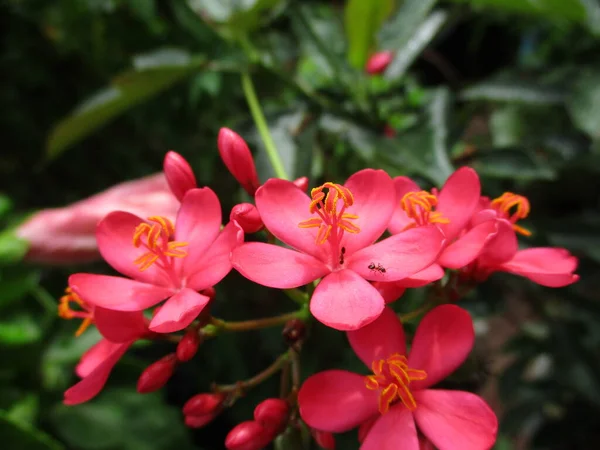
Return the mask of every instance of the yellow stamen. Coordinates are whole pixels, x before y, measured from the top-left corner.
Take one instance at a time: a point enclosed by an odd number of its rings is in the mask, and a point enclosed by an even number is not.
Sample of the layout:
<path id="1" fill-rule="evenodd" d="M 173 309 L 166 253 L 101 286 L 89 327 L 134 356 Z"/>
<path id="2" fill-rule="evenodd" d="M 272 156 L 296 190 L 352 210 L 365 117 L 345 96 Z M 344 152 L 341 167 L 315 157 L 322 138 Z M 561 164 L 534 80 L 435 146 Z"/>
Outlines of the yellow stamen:
<path id="1" fill-rule="evenodd" d="M 65 290 L 65 294 L 60 298 L 58 308 L 58 316 L 68 320 L 76 318 L 83 319 L 83 321 L 77 330 L 74 336 L 79 337 L 93 322 L 93 313 L 92 308 L 85 302 L 68 286 Z M 80 308 L 76 310 L 71 309 L 71 304 L 75 304 Z"/>
<path id="2" fill-rule="evenodd" d="M 433 210 L 433 208 L 437 206 L 438 202 L 437 196 L 427 191 L 420 191 L 418 192 L 409 192 L 404 195 L 401 200 L 401 206 L 408 216 L 415 221 L 416 225 L 420 226 L 432 223 L 446 224 L 450 222 L 449 219 L 445 218 L 441 213 Z"/>
<path id="3" fill-rule="evenodd" d="M 491 201 L 491 207 L 506 215 L 508 219 L 513 225 L 515 232 L 525 236 L 531 236 L 532 233 L 528 230 L 516 224 L 517 220 L 524 219 L 529 215 L 530 209 L 530 203 L 526 197 L 510 192 L 505 192 L 499 197 Z M 516 207 L 512 215 L 510 210 Z"/>
<path id="4" fill-rule="evenodd" d="M 174 236 L 175 228 L 172 222 L 167 218 L 160 216 L 152 216 L 147 219 L 153 224 L 145 222 L 140 223 L 136 228 L 133 235 L 133 245 L 137 248 L 144 245 L 149 251 L 141 255 L 134 260 L 134 264 L 139 266 L 139 271 L 145 271 L 161 258 L 168 257 L 182 258 L 187 256 L 187 252 L 181 249 L 189 243 L 169 240 Z"/>

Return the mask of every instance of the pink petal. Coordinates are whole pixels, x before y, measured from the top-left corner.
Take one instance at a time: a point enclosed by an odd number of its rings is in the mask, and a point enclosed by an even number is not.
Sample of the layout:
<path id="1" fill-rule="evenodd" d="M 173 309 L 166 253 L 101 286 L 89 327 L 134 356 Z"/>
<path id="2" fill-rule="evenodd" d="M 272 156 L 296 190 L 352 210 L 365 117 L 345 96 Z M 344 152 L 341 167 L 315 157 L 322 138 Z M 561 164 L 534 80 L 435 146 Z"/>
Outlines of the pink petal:
<path id="1" fill-rule="evenodd" d="M 525 277 L 541 285 L 551 287 L 561 287 L 569 285 L 577 281 L 579 276 L 572 273 L 577 269 L 578 260 L 565 249 L 557 248 L 541 247 L 543 248 L 534 248 L 518 251 L 511 260 L 501 265 L 499 269 L 505 271 L 517 274 Z"/>
<path id="2" fill-rule="evenodd" d="M 115 343 L 123 343 L 138 339 L 144 336 L 148 330 L 142 311 L 117 311 L 98 307 L 94 308 L 94 322 L 99 331 L 105 339 Z"/>
<path id="3" fill-rule="evenodd" d="M 298 394 L 299 411 L 302 418 L 310 427 L 324 431 L 336 433 L 350 430 L 378 413 L 378 392 L 366 389 L 364 377 L 355 373 L 339 370 L 327 370 L 311 376 L 303 384 Z"/>
<path id="4" fill-rule="evenodd" d="M 232 221 L 227 224 L 213 243 L 203 255 L 202 259 L 197 261 L 193 269 L 192 273 L 187 280 L 187 286 L 192 289 L 199 291 L 215 285 L 223 279 L 232 270 L 231 254 L 234 249 L 244 242 L 244 232 L 236 221 Z"/>
<path id="5" fill-rule="evenodd" d="M 411 382 L 411 390 L 424 389 L 437 383 L 445 378 L 457 369 L 465 360 L 469 354 L 474 344 L 474 331 L 472 319 L 467 311 L 455 305 L 441 305 L 430 311 L 423 319 L 416 330 L 408 360 L 408 366 L 413 369 L 423 370 L 428 374 L 425 380 Z"/>
<path id="6" fill-rule="evenodd" d="M 450 222 L 442 227 L 449 240 L 455 237 L 468 223 L 479 204 L 481 189 L 479 178 L 476 172 L 472 169 L 468 167 L 462 167 L 454 172 L 448 179 L 442 188 L 439 194 L 438 199 L 437 211 L 441 212 Z"/>
<path id="7" fill-rule="evenodd" d="M 396 203 L 388 228 L 391 234 L 397 234 L 405 230 L 408 225 L 414 224 L 414 221 L 405 212 L 400 203 L 405 194 L 409 192 L 416 192 L 421 191 L 421 188 L 413 181 L 409 177 L 400 176 L 393 179 L 396 195 Z"/>
<path id="8" fill-rule="evenodd" d="M 243 244 L 234 250 L 231 258 L 233 267 L 245 277 L 259 284 L 276 288 L 292 288 L 301 286 L 320 278 L 329 273 L 330 269 L 317 259 L 307 254 L 270 244 L 252 242 Z"/>
<path id="9" fill-rule="evenodd" d="M 406 353 L 405 337 L 402 325 L 395 313 L 392 309 L 386 307 L 382 313 L 376 320 L 365 326 L 357 330 L 347 332 L 347 336 L 351 346 L 355 353 L 363 362 L 366 366 L 370 368 L 373 361 L 385 359 L 396 353 L 402 355 Z"/>
<path id="10" fill-rule="evenodd" d="M 310 200 L 309 196 L 291 182 L 280 179 L 270 179 L 256 191 L 255 202 L 265 226 L 278 239 L 301 252 L 308 254 L 325 261 L 327 253 L 328 246 L 316 244 L 317 228 L 300 228 L 298 224 L 314 216 L 309 212 Z"/>
<path id="11" fill-rule="evenodd" d="M 484 400 L 472 393 L 460 391 L 432 390 L 424 390 L 413 393 L 418 406 L 414 413 L 415 419 L 420 430 L 439 450 L 483 450 L 490 449 L 494 444 L 497 436 L 498 422 L 494 413 Z"/>
<path id="12" fill-rule="evenodd" d="M 215 193 L 209 188 L 193 189 L 186 192 L 182 201 L 181 207 L 178 213 L 175 228 L 175 241 L 185 242 L 189 245 L 182 248 L 188 255 L 183 258 L 176 258 L 176 264 L 182 268 L 182 274 L 188 274 L 192 273 L 197 262 L 219 234 L 222 219 L 220 203 Z"/>
<path id="13" fill-rule="evenodd" d="M 80 360 L 75 369 L 75 373 L 82 378 L 86 376 L 96 369 L 101 364 L 118 348 L 120 348 L 121 344 L 111 342 L 106 339 L 101 339 L 101 340 L 88 349 L 81 357 Z"/>
<path id="14" fill-rule="evenodd" d="M 496 219 L 497 229 L 497 234 L 488 242 L 480 253 L 478 260 L 479 264 L 483 266 L 492 267 L 504 263 L 514 257 L 518 249 L 518 243 L 516 235 L 511 223 L 503 219 Z"/>
<path id="15" fill-rule="evenodd" d="M 92 274 L 80 273 L 69 276 L 69 286 L 83 299 L 87 302 L 93 305 L 120 311 L 139 311 L 155 305 L 172 294 L 172 290 L 162 287 L 144 283 L 120 277 Z"/>
<path id="16" fill-rule="evenodd" d="M 397 281 L 414 274 L 431 265 L 437 258 L 445 243 L 444 236 L 436 226 L 425 226 L 410 229 L 367 247 L 349 256 L 347 260 L 347 267 L 366 279 L 376 281 Z M 385 273 L 368 268 L 372 264 L 385 268 Z"/>
<path id="17" fill-rule="evenodd" d="M 356 234 L 345 233 L 342 242 L 349 255 L 375 242 L 387 228 L 396 203 L 396 199 L 393 182 L 387 173 L 381 170 L 365 169 L 352 175 L 347 181 L 344 186 L 352 192 L 354 199 L 354 204 L 345 210 L 350 214 L 358 215 L 358 219 L 351 222 L 360 228 L 360 232 Z"/>
<path id="18" fill-rule="evenodd" d="M 385 303 L 376 288 L 352 271 L 344 269 L 327 275 L 316 287 L 310 302 L 310 310 L 314 317 L 326 325 L 342 331 L 356 330 L 374 321 L 383 311 Z"/>
<path id="19" fill-rule="evenodd" d="M 487 221 L 492 220 L 498 219 L 498 211 L 491 209 L 482 209 L 473 215 L 469 226 L 473 227 L 479 225 L 479 224 Z"/>
<path id="20" fill-rule="evenodd" d="M 493 220 L 482 223 L 469 230 L 467 233 L 451 244 L 442 252 L 438 259 L 438 263 L 446 268 L 457 269 L 464 267 L 477 258 L 487 243 L 496 236 L 497 228 L 497 222 Z"/>
<path id="21" fill-rule="evenodd" d="M 434 281 L 440 280 L 444 277 L 445 273 L 444 269 L 438 264 L 433 264 L 428 267 L 404 279 L 397 281 L 397 285 L 406 288 L 415 288 L 422 287 L 429 284 Z"/>
<path id="22" fill-rule="evenodd" d="M 165 302 L 150 322 L 149 329 L 157 333 L 169 333 L 178 331 L 184 329 L 193 321 L 209 302 L 210 298 L 204 295 L 198 293 L 188 288 L 184 288 Z"/>
<path id="23" fill-rule="evenodd" d="M 412 413 L 401 404 L 396 404 L 385 414 L 378 419 L 368 433 L 360 448 L 363 450 L 419 450 L 419 441 Z"/>
<path id="24" fill-rule="evenodd" d="M 372 282 L 373 286 L 376 288 L 383 298 L 386 304 L 391 303 L 399 299 L 403 295 L 405 291 L 405 287 L 399 284 L 399 282 Z"/>
<path id="25" fill-rule="evenodd" d="M 130 213 L 120 211 L 116 211 L 107 215 L 98 225 L 96 231 L 96 237 L 100 253 L 105 260 L 116 270 L 126 276 L 134 279 L 152 284 L 166 285 L 168 282 L 163 271 L 162 272 L 156 264 L 143 271 L 139 271 L 139 267 L 133 263 L 138 257 L 147 252 L 144 247 L 136 248 L 133 244 L 133 238 L 136 227 L 141 223 L 146 221 Z"/>
<path id="26" fill-rule="evenodd" d="M 89 400 L 98 394 L 104 386 L 113 367 L 127 350 L 132 342 L 119 344 L 114 346 L 112 351 L 103 362 L 98 365 L 79 382 L 67 390 L 64 394 L 64 403 L 68 405 L 73 405 L 85 402 Z"/>

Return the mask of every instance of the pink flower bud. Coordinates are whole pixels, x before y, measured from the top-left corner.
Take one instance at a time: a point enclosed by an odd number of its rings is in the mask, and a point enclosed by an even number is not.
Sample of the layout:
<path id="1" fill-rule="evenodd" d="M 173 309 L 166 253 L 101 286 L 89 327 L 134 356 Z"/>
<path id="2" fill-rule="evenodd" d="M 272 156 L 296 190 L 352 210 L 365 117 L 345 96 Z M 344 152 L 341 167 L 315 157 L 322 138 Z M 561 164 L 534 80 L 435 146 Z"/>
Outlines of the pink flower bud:
<path id="1" fill-rule="evenodd" d="M 373 54 L 367 61 L 365 69 L 367 73 L 371 75 L 380 74 L 384 72 L 393 59 L 394 55 L 393 51 L 383 51 Z"/>
<path id="2" fill-rule="evenodd" d="M 288 421 L 289 407 L 288 403 L 284 400 L 277 398 L 269 398 L 260 403 L 254 410 L 254 416 L 255 420 L 268 430 L 272 430 L 275 435 L 280 433 L 286 426 Z"/>
<path id="3" fill-rule="evenodd" d="M 225 445 L 228 450 L 261 450 L 273 440 L 274 436 L 272 434 L 256 421 L 247 421 L 239 424 L 230 431 L 225 440 Z"/>
<path id="4" fill-rule="evenodd" d="M 262 229 L 264 226 L 257 208 L 253 204 L 247 203 L 242 203 L 233 207 L 230 216 L 230 220 L 235 220 L 241 227 L 245 233 L 249 234 L 254 233 Z"/>
<path id="5" fill-rule="evenodd" d="M 29 242 L 29 249 L 25 259 L 32 262 L 52 264 L 72 264 L 100 259 L 95 233 L 98 222 L 111 212 L 119 210 L 132 213 L 143 218 L 153 215 L 163 216 L 173 221 L 180 204 L 170 191 L 164 175 L 160 173 L 154 175 L 116 185 L 105 191 L 66 207 L 43 210 L 35 214 L 17 228 L 17 236 Z"/>
<path id="6" fill-rule="evenodd" d="M 227 128 L 221 128 L 218 137 L 218 146 L 221 157 L 223 161 L 231 173 L 247 192 L 253 197 L 260 184 L 252 155 L 245 141 L 235 132 Z"/>
<path id="7" fill-rule="evenodd" d="M 200 428 L 205 426 L 211 422 L 218 414 L 207 414 L 209 415 L 197 416 L 185 416 L 184 421 L 185 425 L 191 428 Z"/>
<path id="8" fill-rule="evenodd" d="M 308 188 L 309 180 L 307 177 L 301 177 L 297 179 L 292 182 L 299 188 L 305 192 L 306 192 Z"/>
<path id="9" fill-rule="evenodd" d="M 188 190 L 196 188 L 197 184 L 193 171 L 188 162 L 179 154 L 173 151 L 169 151 L 165 157 L 163 166 L 166 179 L 171 190 L 177 199 L 181 201 Z"/>
<path id="10" fill-rule="evenodd" d="M 226 397 L 222 394 L 216 393 L 201 393 L 190 398 L 184 405 L 183 410 L 184 415 L 188 416 L 201 416 L 215 414 L 219 412 Z"/>
<path id="11" fill-rule="evenodd" d="M 137 390 L 140 393 L 148 393 L 156 391 L 164 386 L 173 374 L 177 361 L 176 354 L 171 354 L 166 356 L 147 367 L 138 379 Z"/>
<path id="12" fill-rule="evenodd" d="M 314 429 L 311 429 L 311 433 L 315 441 L 320 448 L 327 450 L 335 450 L 336 446 L 335 439 L 334 435 L 332 433 L 318 430 Z"/>
<path id="13" fill-rule="evenodd" d="M 190 360 L 196 354 L 201 343 L 202 339 L 197 330 L 193 329 L 186 332 L 179 342 L 177 346 L 176 353 L 178 360 L 184 362 Z"/>

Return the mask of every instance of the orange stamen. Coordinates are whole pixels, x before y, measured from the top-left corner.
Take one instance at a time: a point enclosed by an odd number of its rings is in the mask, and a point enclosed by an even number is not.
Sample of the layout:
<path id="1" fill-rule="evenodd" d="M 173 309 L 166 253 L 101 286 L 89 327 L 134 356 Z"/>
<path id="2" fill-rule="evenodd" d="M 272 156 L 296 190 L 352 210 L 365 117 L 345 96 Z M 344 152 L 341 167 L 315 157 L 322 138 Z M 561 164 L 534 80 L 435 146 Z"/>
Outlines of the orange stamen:
<path id="1" fill-rule="evenodd" d="M 175 232 L 175 228 L 172 222 L 167 218 L 160 216 L 153 216 L 148 218 L 148 221 L 153 223 L 142 222 L 136 228 L 133 235 L 133 245 L 137 248 L 144 246 L 148 251 L 135 259 L 134 264 L 139 266 L 139 271 L 144 271 L 151 267 L 157 260 L 171 257 L 182 258 L 187 256 L 187 252 L 180 248 L 187 246 L 187 242 L 170 241 Z"/>
<path id="2" fill-rule="evenodd" d="M 425 371 L 408 368 L 406 355 L 394 354 L 386 360 L 379 360 L 373 361 L 372 366 L 373 375 L 365 376 L 365 385 L 368 390 L 380 390 L 379 401 L 379 410 L 381 414 L 385 414 L 393 403 L 400 401 L 411 411 L 415 409 L 417 405 L 408 385 L 413 381 L 426 379 L 427 375 Z"/>
<path id="3" fill-rule="evenodd" d="M 509 221 L 513 224 L 513 229 L 518 233 L 525 236 L 531 236 L 532 233 L 528 230 L 516 224 L 517 221 L 521 219 L 525 219 L 528 215 L 530 211 L 530 203 L 526 197 L 509 192 L 505 192 L 499 197 L 491 201 L 491 207 L 504 214 Z M 510 211 L 515 208 L 512 213 Z"/>
<path id="4" fill-rule="evenodd" d="M 58 308 L 58 316 L 68 320 L 77 318 L 83 320 L 75 334 L 77 338 L 87 329 L 89 325 L 93 323 L 93 307 L 84 302 L 69 286 L 65 290 L 65 294 L 60 298 Z M 78 309 L 75 310 L 71 308 L 71 304 L 77 305 Z"/>
<path id="5" fill-rule="evenodd" d="M 445 224 L 451 222 L 440 213 L 432 210 L 438 204 L 438 200 L 437 196 L 427 191 L 420 191 L 418 192 L 409 192 L 404 195 L 401 200 L 401 206 L 408 216 L 415 221 L 415 226 L 421 226 L 433 223 Z"/>

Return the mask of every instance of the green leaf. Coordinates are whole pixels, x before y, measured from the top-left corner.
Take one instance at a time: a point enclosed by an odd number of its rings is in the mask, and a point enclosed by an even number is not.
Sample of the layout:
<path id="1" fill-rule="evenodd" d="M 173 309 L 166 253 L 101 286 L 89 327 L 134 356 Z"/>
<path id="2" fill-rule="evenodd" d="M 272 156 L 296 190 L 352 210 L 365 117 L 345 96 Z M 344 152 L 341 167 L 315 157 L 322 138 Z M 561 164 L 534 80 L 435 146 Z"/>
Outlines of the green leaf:
<path id="1" fill-rule="evenodd" d="M 406 45 L 406 44 L 416 32 L 419 27 L 425 20 L 434 6 L 437 0 L 404 0 L 394 15 L 394 17 L 383 25 L 379 34 L 379 40 L 382 48 L 389 49 L 397 49 Z"/>
<path id="2" fill-rule="evenodd" d="M 40 399 L 38 395 L 30 392 L 17 401 L 15 404 L 11 405 L 10 409 L 7 414 L 10 419 L 20 423 L 34 423 L 39 412 L 40 403 Z"/>
<path id="3" fill-rule="evenodd" d="M 394 0 L 372 0 L 368 1 L 360 0 L 350 0 L 345 7 L 345 26 L 346 36 L 348 43 L 348 60 L 350 64 L 358 69 L 362 69 L 366 62 L 370 51 L 375 43 L 375 38 L 378 31 L 382 24 L 392 11 L 394 4 Z"/>
<path id="4" fill-rule="evenodd" d="M 4 308 L 21 299 L 39 283 L 40 275 L 38 271 L 24 270 L 19 267 L 15 271 L 13 267 L 0 271 L 0 309 Z"/>
<path id="5" fill-rule="evenodd" d="M 10 229 L 0 232 L 0 264 L 12 264 L 21 261 L 26 254 L 29 246 L 29 243 L 25 240 L 20 238 L 15 234 L 14 230 Z"/>
<path id="6" fill-rule="evenodd" d="M 433 133 L 433 154 L 439 180 L 444 180 L 448 178 L 454 170 L 449 158 L 448 137 L 448 127 L 450 104 L 450 94 L 447 88 L 438 88 L 433 93 L 432 99 L 428 107 L 429 119 L 429 124 Z"/>
<path id="7" fill-rule="evenodd" d="M 12 207 L 13 207 L 11 199 L 6 195 L 2 194 L 0 194 L 0 217 L 11 211 Z"/>
<path id="8" fill-rule="evenodd" d="M 462 91 L 459 97 L 463 100 L 480 100 L 519 103 L 538 105 L 552 105 L 564 103 L 566 96 L 564 92 L 558 89 L 545 87 L 537 84 L 513 81 L 487 81 L 475 85 Z"/>
<path id="9" fill-rule="evenodd" d="M 13 419 L 4 411 L 0 411 L 0 435 L 2 438 L 3 448 L 9 449 L 28 450 L 61 450 L 65 447 L 48 435 L 37 429 L 24 423 L 18 422 Z"/>
<path id="10" fill-rule="evenodd" d="M 469 3 L 474 7 L 489 7 L 522 14 L 545 16 L 549 18 L 579 22 L 583 22 L 586 18 L 585 10 L 580 1 L 550 0 L 535 1 L 513 0 L 452 0 L 456 2 Z"/>
<path id="11" fill-rule="evenodd" d="M 567 102 L 567 108 L 571 116 L 573 121 L 578 128 L 586 133 L 591 137 L 596 139 L 600 137 L 600 79 L 599 81 L 600 72 L 590 70 L 585 72 L 574 82 L 570 97 Z"/>
<path id="12" fill-rule="evenodd" d="M 531 152 L 518 148 L 508 148 L 480 152 L 471 165 L 480 175 L 503 179 L 529 180 L 551 180 L 555 178 L 556 174 L 553 168 L 542 158 Z"/>
<path id="13" fill-rule="evenodd" d="M 122 74 L 113 79 L 111 85 L 103 89 L 77 107 L 71 115 L 61 121 L 55 126 L 47 140 L 47 152 L 50 157 L 55 157 L 68 148 L 83 139 L 96 130 L 121 114 L 196 72 L 205 62 L 204 58 L 197 56 L 190 56 L 187 52 L 176 49 L 162 49 L 152 53 L 138 56 L 134 60 L 134 70 Z"/>
<path id="14" fill-rule="evenodd" d="M 38 320 L 28 313 L 19 311 L 11 314 L 3 314 L 0 320 L 0 343 L 7 346 L 15 346 L 29 344 L 37 341 L 41 338 L 42 332 L 41 324 Z"/>

